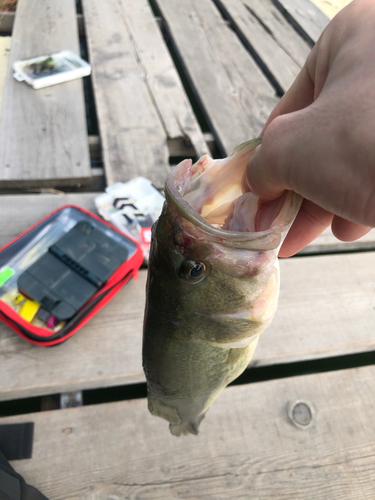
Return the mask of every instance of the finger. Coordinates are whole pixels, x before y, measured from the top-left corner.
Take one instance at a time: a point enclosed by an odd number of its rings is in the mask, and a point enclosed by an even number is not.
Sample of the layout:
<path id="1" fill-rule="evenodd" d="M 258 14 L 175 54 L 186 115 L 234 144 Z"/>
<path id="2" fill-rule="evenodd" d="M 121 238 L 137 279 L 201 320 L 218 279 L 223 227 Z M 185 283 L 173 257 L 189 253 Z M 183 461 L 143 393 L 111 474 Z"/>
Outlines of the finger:
<path id="1" fill-rule="evenodd" d="M 278 103 L 269 116 L 261 132 L 260 136 L 264 136 L 263 135 L 268 126 L 276 117 L 302 109 L 310 105 L 314 100 L 314 83 L 310 73 L 310 69 L 312 66 L 312 60 L 315 59 L 313 52 L 312 52 L 300 72 L 291 86 Z"/>
<path id="2" fill-rule="evenodd" d="M 269 155 L 270 151 L 270 148 L 276 149 L 275 145 L 264 148 L 261 144 L 255 150 L 246 167 L 246 175 L 245 180 L 249 191 L 251 191 L 257 195 L 263 200 L 273 200 L 282 196 L 283 192 L 287 189 L 287 184 L 274 174 L 276 168 L 275 161 L 270 159 Z M 271 158 L 273 155 L 271 151 Z"/>
<path id="3" fill-rule="evenodd" d="M 246 168 L 246 181 L 250 190 L 264 200 L 272 200 L 281 196 L 284 190 L 292 188 L 289 181 L 289 173 L 290 168 L 294 169 L 304 160 L 299 157 L 305 153 L 301 149 L 298 143 L 298 137 L 301 127 L 307 128 L 307 123 L 299 125 L 302 120 L 297 118 L 295 113 L 280 116 L 274 119 L 267 129 L 263 137 L 262 144 L 256 148 L 248 162 Z"/>
<path id="4" fill-rule="evenodd" d="M 279 253 L 279 257 L 290 257 L 298 252 L 323 232 L 326 228 L 330 226 L 333 216 L 334 215 L 310 201 L 305 199 L 302 203 L 300 210 L 291 228 L 288 233 Z"/>
<path id="5" fill-rule="evenodd" d="M 334 216 L 332 223 L 332 231 L 335 237 L 342 241 L 352 241 L 356 240 L 360 238 L 369 232 L 373 228 L 361 225 L 344 219 L 338 216 Z"/>
<path id="6" fill-rule="evenodd" d="M 267 200 L 271 200 L 280 197 L 284 189 L 288 188 L 287 186 L 283 188 L 279 185 L 275 185 L 275 177 L 273 188 L 270 183 L 264 185 L 267 174 L 265 164 L 271 172 L 271 179 L 274 174 L 272 170 L 273 165 L 269 163 L 271 157 L 274 161 L 278 161 L 276 152 L 277 148 L 277 144 L 273 142 L 273 138 L 269 139 L 269 135 L 266 130 L 275 119 L 287 114 L 303 109 L 310 105 L 314 99 L 314 83 L 311 77 L 309 67 L 313 66 L 309 60 L 315 58 L 310 54 L 308 60 L 291 87 L 273 110 L 261 132 L 261 137 L 264 133 L 263 145 L 257 147 L 254 152 L 248 163 L 246 173 L 246 179 L 243 183 L 243 191 L 252 190 Z M 288 143 L 284 143 L 284 148 L 288 148 Z M 283 130 L 281 125 L 278 130 Z"/>
<path id="7" fill-rule="evenodd" d="M 307 108 L 280 116 L 274 119 L 268 127 L 263 137 L 262 143 L 256 150 L 246 166 L 247 181 L 251 191 L 262 199 L 271 200 L 279 196 L 283 190 L 292 190 L 319 205 L 328 211 L 346 218 L 354 218 L 346 216 L 354 202 L 357 213 L 363 211 L 364 200 L 371 198 L 373 191 L 372 184 L 363 187 L 363 177 L 352 166 L 360 156 L 357 148 L 352 148 L 350 142 L 342 140 L 343 133 L 346 133 L 348 128 L 345 122 L 349 104 L 338 98 L 337 106 L 329 108 L 331 99 L 336 89 L 332 89 L 323 94 Z M 365 193 L 359 197 L 352 193 L 361 191 Z M 337 123 L 342 125 L 338 132 Z"/>

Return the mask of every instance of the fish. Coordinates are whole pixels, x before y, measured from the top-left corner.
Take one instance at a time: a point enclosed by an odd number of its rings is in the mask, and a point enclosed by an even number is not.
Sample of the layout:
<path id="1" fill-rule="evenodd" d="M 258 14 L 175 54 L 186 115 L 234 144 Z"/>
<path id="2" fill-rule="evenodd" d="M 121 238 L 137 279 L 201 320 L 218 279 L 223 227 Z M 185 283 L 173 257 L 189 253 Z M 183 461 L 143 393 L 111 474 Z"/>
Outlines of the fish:
<path id="1" fill-rule="evenodd" d="M 289 190 L 280 199 L 265 204 L 255 194 L 244 188 L 246 165 L 254 150 L 262 142 L 259 138 L 240 144 L 226 159 L 213 159 L 204 154 L 194 165 L 191 159 L 184 160 L 171 171 L 165 183 L 165 202 L 160 216 L 152 228 L 150 256 L 146 289 L 146 301 L 143 334 L 142 360 L 147 382 L 148 408 L 151 414 L 168 420 L 171 434 L 178 436 L 189 434 L 197 435 L 199 426 L 209 407 L 225 387 L 245 370 L 253 355 L 259 336 L 270 323 L 276 310 L 279 291 L 278 251 L 299 210 L 303 198 Z"/>

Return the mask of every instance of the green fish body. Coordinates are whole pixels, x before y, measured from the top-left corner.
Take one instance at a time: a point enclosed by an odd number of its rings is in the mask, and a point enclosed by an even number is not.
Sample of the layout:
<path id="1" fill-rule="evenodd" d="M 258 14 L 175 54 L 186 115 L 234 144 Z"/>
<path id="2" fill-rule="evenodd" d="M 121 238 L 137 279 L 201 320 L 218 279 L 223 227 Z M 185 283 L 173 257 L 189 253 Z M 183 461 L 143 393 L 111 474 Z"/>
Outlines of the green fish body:
<path id="1" fill-rule="evenodd" d="M 190 160 L 182 161 L 169 175 L 165 188 L 166 199 L 161 216 L 153 227 L 149 267 L 143 341 L 143 362 L 148 388 L 148 406 L 151 413 L 169 421 L 171 433 L 177 436 L 190 433 L 197 434 L 199 425 L 209 407 L 225 386 L 239 376 L 247 367 L 254 352 L 260 333 L 269 325 L 276 310 L 279 286 L 278 251 L 300 207 L 301 198 L 293 192 L 288 192 L 263 214 L 259 200 L 253 193 L 242 193 L 243 179 L 247 163 L 260 138 L 240 146 L 226 159 L 216 161 L 204 155 L 194 166 Z"/>

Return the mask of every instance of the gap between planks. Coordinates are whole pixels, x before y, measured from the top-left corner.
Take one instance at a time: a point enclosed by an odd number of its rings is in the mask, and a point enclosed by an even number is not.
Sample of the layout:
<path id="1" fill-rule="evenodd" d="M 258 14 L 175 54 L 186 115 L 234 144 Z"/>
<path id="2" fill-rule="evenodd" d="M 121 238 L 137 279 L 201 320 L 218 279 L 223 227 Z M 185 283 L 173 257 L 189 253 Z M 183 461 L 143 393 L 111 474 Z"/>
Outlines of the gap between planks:
<path id="1" fill-rule="evenodd" d="M 15 17 L 16 12 L 4 12 L 0 11 L 0 34 L 10 34 L 12 33 Z M 78 14 L 76 15 L 78 30 L 80 36 L 85 35 L 85 30 L 84 23 L 83 14 Z M 160 24 L 162 19 L 156 17 L 156 21 Z"/>
<path id="2" fill-rule="evenodd" d="M 367 253 L 308 257 L 281 260 L 281 290 L 278 310 L 271 326 L 262 334 L 254 359 L 253 364 L 261 366 L 322 358 L 374 350 L 373 325 L 375 321 L 375 277 L 374 272 L 375 252 Z M 85 326 L 68 341 L 52 349 L 31 345 L 20 338 L 4 324 L 0 323 L 0 379 L 2 383 L 0 399 L 6 400 L 25 397 L 144 382 L 141 358 L 142 326 L 145 295 L 146 271 L 141 270 L 139 282 L 132 281 Z M 5 243 L 57 207 L 69 203 L 77 204 L 95 212 L 94 201 L 96 194 L 0 196 L 0 212 L 4 214 L 4 224 L 0 226 L 0 245 Z"/>
<path id="3" fill-rule="evenodd" d="M 132 4 L 122 1 L 108 0 L 105 5 L 99 0 L 83 0 L 83 6 L 87 39 L 92 67 L 92 77 L 107 180 L 109 184 L 118 181 L 124 181 L 141 174 L 148 178 L 158 187 L 164 183 L 169 170 L 168 138 L 192 144 L 197 156 L 209 151 L 207 147 L 157 23 L 148 3 L 144 0 L 135 8 Z"/>
<path id="4" fill-rule="evenodd" d="M 201 425 L 199 436 L 170 436 L 167 422 L 148 413 L 146 399 L 113 403 L 63 410 L 2 418 L 0 423 L 35 422 L 35 433 L 32 459 L 12 462 L 14 468 L 52 500 L 98 500 L 132 498 L 170 500 L 178 498 L 197 500 L 205 498 L 247 500 L 250 492 L 253 500 L 327 500 L 372 500 L 375 496 L 373 473 L 375 465 L 374 386 L 375 366 L 304 376 L 226 388 L 212 405 Z"/>
<path id="5" fill-rule="evenodd" d="M 27 85 L 17 82 L 13 77 L 11 67 L 15 60 L 47 53 L 53 44 L 55 50 L 68 49 L 79 54 L 78 31 L 74 22 L 75 16 L 74 0 L 56 4 L 53 0 L 44 0 L 33 4 L 25 0 L 19 0 L 13 33 L 0 124 L 0 167 L 1 177 L 0 184 L 1 188 L 51 187 L 81 183 L 90 183 L 91 179 L 82 81 L 76 80 L 59 85 L 36 91 Z M 28 36 L 31 26 L 28 18 L 33 18 L 39 29 L 37 36 Z"/>
<path id="6" fill-rule="evenodd" d="M 277 101 L 274 89 L 237 36 L 224 20 L 215 5 L 209 0 L 200 1 L 190 0 L 183 2 L 176 0 L 156 0 L 153 4 L 163 18 L 173 46 L 180 61 L 186 77 L 209 124 L 222 154 L 227 155 L 239 144 L 258 135 L 264 123 Z"/>
<path id="7" fill-rule="evenodd" d="M 222 14 L 229 22 L 246 48 L 253 56 L 262 70 L 274 85 L 279 95 L 283 95 L 293 82 L 299 73 L 310 51 L 310 47 L 305 42 L 290 25 L 276 7 L 271 0 L 213 0 Z"/>
<path id="8" fill-rule="evenodd" d="M 167 144 L 168 148 L 170 157 L 196 157 L 196 152 L 194 148 L 191 144 L 187 144 L 182 138 L 167 138 Z M 90 156 L 93 158 L 102 158 L 101 145 L 100 137 L 95 135 L 88 136 L 89 142 Z M 211 151 L 216 147 L 214 138 L 211 133 L 203 133 L 203 137 Z"/>
<path id="9" fill-rule="evenodd" d="M 314 45 L 317 41 L 330 20 L 318 7 L 309 0 L 273 0 L 274 5 L 279 9 L 294 28 L 310 45 Z"/>

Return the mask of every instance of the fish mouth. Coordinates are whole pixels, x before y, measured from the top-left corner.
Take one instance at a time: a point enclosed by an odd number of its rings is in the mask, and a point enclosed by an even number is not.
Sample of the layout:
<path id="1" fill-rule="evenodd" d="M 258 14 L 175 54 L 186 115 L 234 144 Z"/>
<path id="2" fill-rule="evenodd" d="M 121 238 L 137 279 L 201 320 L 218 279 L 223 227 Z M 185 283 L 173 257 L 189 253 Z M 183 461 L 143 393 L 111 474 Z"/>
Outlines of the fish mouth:
<path id="1" fill-rule="evenodd" d="M 165 194 L 167 201 L 178 214 L 205 232 L 206 236 L 213 240 L 219 241 L 223 245 L 233 247 L 242 247 L 251 246 L 251 250 L 272 250 L 280 247 L 299 210 L 303 198 L 292 191 L 286 191 L 281 198 L 272 203 L 272 208 L 266 205 L 252 193 L 243 192 L 243 181 L 246 170 L 246 165 L 256 147 L 261 143 L 261 137 L 244 143 L 236 148 L 229 157 L 221 160 L 214 160 L 205 155 L 192 165 L 192 160 L 184 160 L 174 168 L 168 177 L 165 186 Z M 258 224 L 260 216 L 267 212 L 262 222 Z"/>

